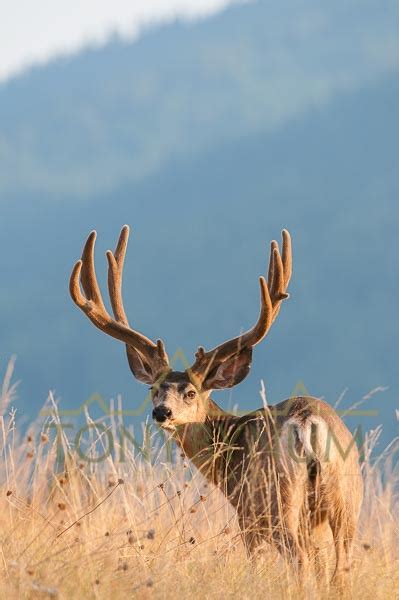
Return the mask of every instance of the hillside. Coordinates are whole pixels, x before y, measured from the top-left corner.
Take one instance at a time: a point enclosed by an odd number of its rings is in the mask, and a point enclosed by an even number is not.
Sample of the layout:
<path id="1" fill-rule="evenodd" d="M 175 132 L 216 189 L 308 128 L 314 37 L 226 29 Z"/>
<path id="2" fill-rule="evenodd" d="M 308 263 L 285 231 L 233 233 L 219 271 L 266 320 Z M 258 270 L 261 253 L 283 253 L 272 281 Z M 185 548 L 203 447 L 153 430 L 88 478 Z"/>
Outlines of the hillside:
<path id="1" fill-rule="evenodd" d="M 310 392 L 333 402 L 347 386 L 347 406 L 378 385 L 390 387 L 366 405 L 381 408 L 381 417 L 363 422 L 368 427 L 384 421 L 389 437 L 398 429 L 393 419 L 399 389 L 396 350 L 399 331 L 396 232 L 398 221 L 399 60 L 394 34 L 398 15 L 393 2 L 382 13 L 374 2 L 349 2 L 347 28 L 341 29 L 342 3 L 320 10 L 315 3 L 297 1 L 282 21 L 269 2 L 235 7 L 211 20 L 195 25 L 176 25 L 149 33 L 134 45 L 113 41 L 102 50 L 95 50 L 36 69 L 0 88 L 1 271 L 2 284 L 0 323 L 3 365 L 11 353 L 17 353 L 21 410 L 35 414 L 52 387 L 68 406 L 77 406 L 97 390 L 106 398 L 122 393 L 126 401 L 138 406 L 146 391 L 131 379 L 122 347 L 94 330 L 73 305 L 66 290 L 69 273 L 89 229 L 98 228 L 98 274 L 104 277 L 104 250 L 113 245 L 123 222 L 133 227 L 126 268 L 125 297 L 132 323 L 152 337 L 163 336 L 171 353 L 181 346 L 190 358 L 199 342 L 208 347 L 252 324 L 258 312 L 257 275 L 266 269 L 268 244 L 284 225 L 291 230 L 296 247 L 291 295 L 267 340 L 255 352 L 252 376 L 224 400 L 248 409 L 259 404 L 259 380 L 264 377 L 271 403 L 289 395 L 302 380 Z"/>
<path id="2" fill-rule="evenodd" d="M 341 0 L 322 7 L 316 0 L 284 0 L 277 4 L 269 0 L 235 6 L 213 18 L 199 23 L 178 24 L 150 30 L 135 44 L 122 43 L 115 39 L 102 49 L 94 49 L 50 63 L 47 67 L 34 69 L 0 87 L 1 122 L 0 127 L 0 183 L 4 194 L 25 192 L 51 195 L 53 203 L 66 198 L 79 201 L 123 184 L 144 181 L 170 161 L 208 150 L 221 141 L 239 141 L 243 136 L 280 129 L 291 120 L 324 108 L 339 95 L 350 93 L 368 84 L 376 84 L 380 77 L 394 72 L 399 66 L 399 8 L 394 0 L 385 1 L 383 8 L 377 0 Z"/>

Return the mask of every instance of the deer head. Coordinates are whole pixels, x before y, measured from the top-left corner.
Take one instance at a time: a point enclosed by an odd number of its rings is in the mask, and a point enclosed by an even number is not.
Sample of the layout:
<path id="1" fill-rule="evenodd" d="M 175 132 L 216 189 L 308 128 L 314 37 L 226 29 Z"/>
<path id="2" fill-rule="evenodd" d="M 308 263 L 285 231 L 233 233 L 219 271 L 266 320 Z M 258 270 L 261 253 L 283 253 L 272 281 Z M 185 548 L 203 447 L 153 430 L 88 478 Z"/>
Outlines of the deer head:
<path id="1" fill-rule="evenodd" d="M 291 239 L 287 230 L 282 231 L 282 250 L 281 255 L 276 241 L 271 242 L 268 278 L 260 276 L 260 313 L 256 324 L 248 331 L 223 343 L 212 350 L 206 351 L 199 346 L 193 365 L 183 372 L 172 370 L 162 340 L 153 341 L 129 326 L 122 299 L 122 274 L 130 227 L 125 225 L 122 229 L 115 252 L 108 251 L 106 255 L 108 260 L 108 287 L 113 316 L 113 319 L 105 307 L 95 273 L 94 261 L 95 231 L 91 232 L 84 247 L 81 259 L 74 266 L 70 280 L 70 293 L 75 303 L 100 330 L 125 343 L 128 361 L 133 374 L 138 380 L 151 386 L 154 420 L 164 428 L 173 428 L 182 424 L 204 422 L 215 406 L 209 396 L 213 389 L 229 388 L 238 384 L 247 376 L 251 365 L 253 347 L 265 337 L 280 309 L 282 301 L 288 297 L 287 289 L 292 269 Z"/>

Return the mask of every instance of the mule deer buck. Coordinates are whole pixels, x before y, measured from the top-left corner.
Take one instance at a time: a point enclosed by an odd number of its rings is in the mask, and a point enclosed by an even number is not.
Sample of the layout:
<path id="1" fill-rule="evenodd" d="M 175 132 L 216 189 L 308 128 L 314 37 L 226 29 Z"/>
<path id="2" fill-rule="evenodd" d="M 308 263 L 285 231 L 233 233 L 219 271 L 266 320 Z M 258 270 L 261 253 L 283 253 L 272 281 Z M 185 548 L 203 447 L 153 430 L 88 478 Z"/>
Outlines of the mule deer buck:
<path id="1" fill-rule="evenodd" d="M 208 480 L 220 487 L 237 511 L 244 542 L 251 557 L 264 540 L 273 543 L 282 554 L 287 554 L 303 575 L 311 558 L 322 562 L 316 539 L 323 539 L 326 533 L 333 537 L 336 558 L 333 580 L 340 583 L 350 566 L 350 555 L 363 493 L 358 452 L 350 432 L 332 408 L 321 400 L 304 396 L 290 398 L 270 408 L 265 407 L 244 416 L 237 416 L 226 413 L 211 399 L 211 390 L 234 387 L 245 378 L 250 370 L 253 347 L 265 337 L 278 314 L 283 300 L 288 298 L 287 290 L 292 268 L 291 238 L 287 230 L 282 231 L 282 253 L 276 241 L 272 242 L 267 282 L 260 276 L 260 316 L 252 329 L 206 352 L 203 347 L 199 348 L 192 367 L 182 372 L 172 370 L 162 340 L 153 341 L 129 326 L 122 299 L 122 273 L 130 228 L 124 226 L 121 232 L 115 252 L 108 251 L 108 288 L 114 318 L 105 307 L 95 274 L 94 259 L 95 231 L 88 237 L 81 259 L 74 266 L 70 281 L 70 293 L 75 303 L 100 330 L 125 343 L 130 368 L 137 379 L 151 386 L 153 403 L 153 418 L 163 428 L 171 431 L 177 443 Z"/>

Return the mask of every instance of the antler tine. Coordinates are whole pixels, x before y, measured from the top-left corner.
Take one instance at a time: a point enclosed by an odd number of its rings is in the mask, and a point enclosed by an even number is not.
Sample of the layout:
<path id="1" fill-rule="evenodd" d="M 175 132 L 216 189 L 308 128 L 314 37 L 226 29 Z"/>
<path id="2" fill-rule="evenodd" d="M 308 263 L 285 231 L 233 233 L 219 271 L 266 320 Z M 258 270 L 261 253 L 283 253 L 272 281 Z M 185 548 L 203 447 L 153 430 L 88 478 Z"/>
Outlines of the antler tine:
<path id="1" fill-rule="evenodd" d="M 108 269 L 108 286 L 111 305 L 116 320 L 125 324 L 128 325 L 128 321 L 124 307 L 122 297 L 122 278 L 124 262 L 125 258 L 129 235 L 129 228 L 126 224 L 121 231 L 117 245 L 114 254 L 109 249 L 106 253 L 109 268 Z"/>
<path id="2" fill-rule="evenodd" d="M 278 251 L 278 244 L 276 240 L 272 240 L 271 244 L 270 245 L 270 257 L 269 261 L 268 278 L 268 286 L 270 290 L 272 287 L 274 276 L 274 250 L 277 249 Z"/>
<path id="3" fill-rule="evenodd" d="M 85 312 L 89 303 L 82 293 L 80 287 L 80 277 L 82 266 L 82 261 L 80 260 L 75 263 L 72 271 L 69 283 L 69 288 L 70 294 L 75 304 Z"/>
<path id="4" fill-rule="evenodd" d="M 283 229 L 282 234 L 283 242 L 282 255 L 282 259 L 284 270 L 285 287 L 287 287 L 291 278 L 292 272 L 292 244 L 291 237 L 287 229 Z"/>
<path id="5" fill-rule="evenodd" d="M 280 300 L 285 299 L 287 295 L 284 290 L 285 290 L 284 279 L 284 269 L 282 259 L 278 247 L 273 249 L 272 261 L 274 266 L 273 271 L 273 279 L 271 289 L 269 290 L 273 306 Z"/>
<path id="6" fill-rule="evenodd" d="M 207 352 L 201 346 L 196 354 L 196 361 L 190 370 L 198 376 L 205 376 L 211 366 L 223 361 L 239 351 L 256 345 L 265 337 L 280 309 L 282 301 L 290 296 L 286 291 L 292 273 L 292 252 L 290 235 L 285 228 L 282 232 L 282 256 L 280 253 L 277 241 L 273 240 L 271 244 L 267 283 L 264 277 L 260 277 L 261 299 L 261 308 L 258 320 L 254 327 L 242 335 L 230 340 Z"/>
<path id="7" fill-rule="evenodd" d="M 94 250 L 97 233 L 94 229 L 90 234 L 84 246 L 81 259 L 82 263 L 80 278 L 84 292 L 88 300 L 91 300 L 105 311 L 105 308 L 100 290 L 98 284 L 95 271 L 94 260 Z"/>

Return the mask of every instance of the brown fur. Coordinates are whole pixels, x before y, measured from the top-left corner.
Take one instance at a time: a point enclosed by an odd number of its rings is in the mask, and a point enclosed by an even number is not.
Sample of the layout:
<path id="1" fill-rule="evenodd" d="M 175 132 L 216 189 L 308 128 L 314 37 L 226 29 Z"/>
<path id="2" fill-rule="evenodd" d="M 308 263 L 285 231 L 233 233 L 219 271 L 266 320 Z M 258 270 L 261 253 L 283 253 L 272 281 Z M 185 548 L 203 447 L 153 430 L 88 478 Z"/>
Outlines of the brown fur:
<path id="1" fill-rule="evenodd" d="M 204 421 L 176 427 L 173 435 L 179 445 L 209 481 L 220 487 L 237 511 L 248 553 L 252 556 L 264 541 L 275 545 L 282 554 L 287 554 L 303 572 L 310 560 L 315 560 L 320 571 L 325 569 L 317 540 L 326 536 L 327 529 L 331 530 L 335 546 L 336 556 L 335 581 L 339 581 L 350 568 L 352 546 L 362 499 L 362 482 L 357 448 L 349 431 L 331 407 L 319 399 L 308 397 L 294 397 L 266 410 L 262 409 L 241 417 L 230 415 L 219 409 L 213 401 L 209 402 L 209 413 L 213 413 L 212 418 L 204 411 Z M 334 433 L 328 457 L 322 440 L 314 438 L 317 446 L 313 457 L 306 456 L 306 450 L 301 443 L 293 439 L 291 448 L 282 444 L 282 433 L 290 419 L 294 419 L 303 426 L 313 417 L 319 418 L 326 431 Z M 315 473 L 312 478 L 309 472 L 309 464 Z M 339 440 L 340 448 L 333 443 L 335 438 Z M 350 447 L 347 456 L 342 456 Z"/>

